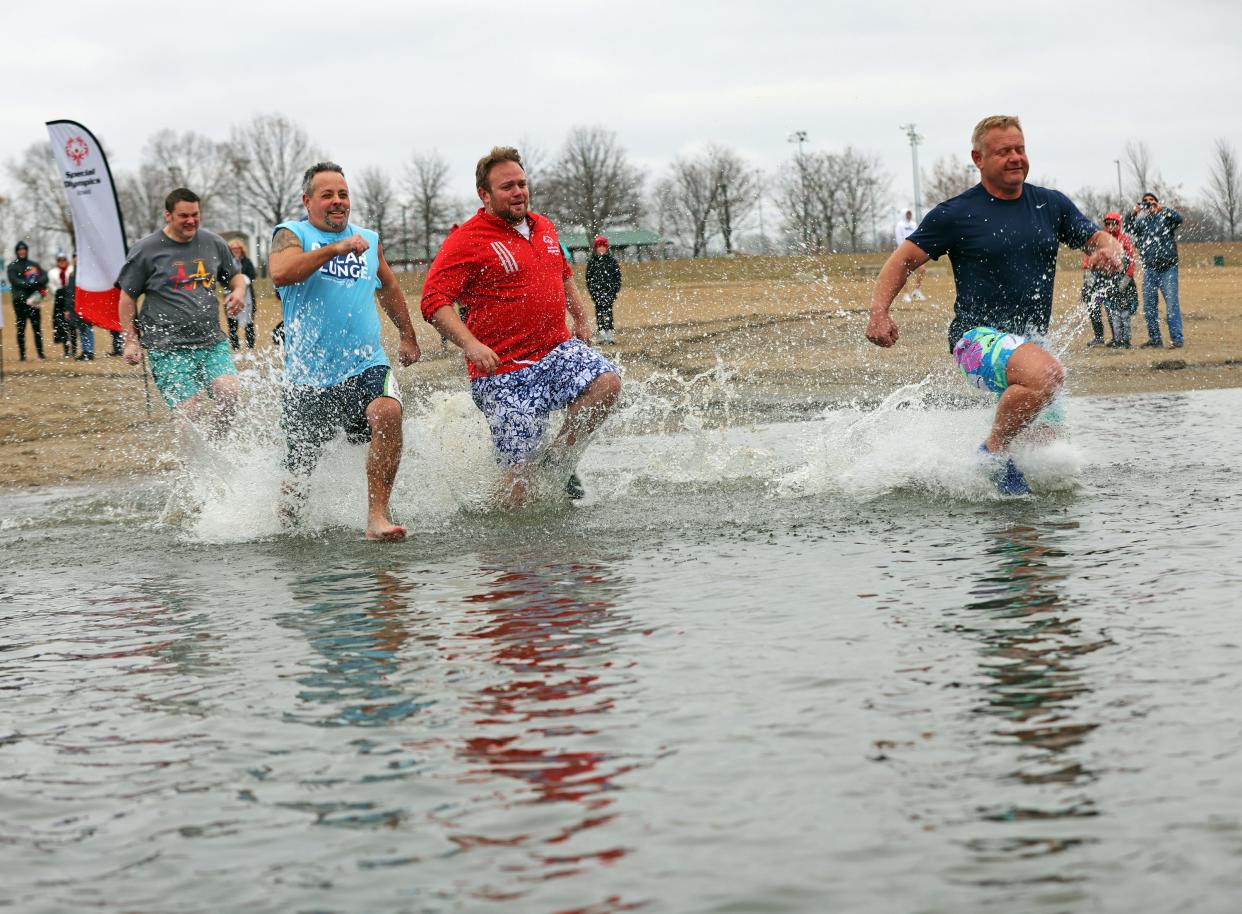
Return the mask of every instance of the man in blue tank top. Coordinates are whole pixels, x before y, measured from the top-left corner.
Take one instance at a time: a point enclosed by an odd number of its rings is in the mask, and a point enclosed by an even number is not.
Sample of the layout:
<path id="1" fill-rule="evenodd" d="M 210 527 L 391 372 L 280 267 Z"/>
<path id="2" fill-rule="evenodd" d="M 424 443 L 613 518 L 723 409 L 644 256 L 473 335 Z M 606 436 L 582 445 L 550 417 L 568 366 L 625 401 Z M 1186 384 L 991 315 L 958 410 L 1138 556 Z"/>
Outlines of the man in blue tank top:
<path id="1" fill-rule="evenodd" d="M 949 347 L 967 382 L 1000 395 L 991 431 L 979 450 L 984 466 L 1004 495 L 1024 495 L 1030 492 L 1024 477 L 1008 454 L 1010 443 L 1051 403 L 1063 384 L 1064 368 L 1039 342 L 1049 328 L 1057 253 L 1060 243 L 1087 250 L 1091 269 L 1111 273 L 1120 270 L 1122 250 L 1113 236 L 1094 225 L 1060 192 L 1024 183 L 1029 167 L 1022 128 L 1016 116 L 991 116 L 979 122 L 972 135 L 972 159 L 980 173 L 980 184 L 935 207 L 884 264 L 875 284 L 866 336 L 872 343 L 887 348 L 896 344 L 899 332 L 888 311 L 912 271 L 945 254 L 949 256 L 957 291 L 954 316 L 949 328 Z"/>
<path id="2" fill-rule="evenodd" d="M 294 479 L 285 486 L 284 516 L 295 519 L 306 492 L 306 483 L 325 444 L 342 428 L 351 444 L 367 442 L 368 519 L 365 537 L 374 540 L 400 540 L 407 529 L 390 521 L 388 506 L 402 451 L 402 396 L 381 344 L 376 299 L 401 333 L 397 360 L 406 367 L 419 359 L 420 353 L 404 297 L 380 247 L 378 233 L 349 224 L 350 197 L 342 167 L 332 163 L 318 163 L 307 170 L 302 186 L 307 219 L 282 223 L 274 231 L 269 266 L 282 303 L 285 365 L 282 423 L 289 444 L 286 465 Z"/>

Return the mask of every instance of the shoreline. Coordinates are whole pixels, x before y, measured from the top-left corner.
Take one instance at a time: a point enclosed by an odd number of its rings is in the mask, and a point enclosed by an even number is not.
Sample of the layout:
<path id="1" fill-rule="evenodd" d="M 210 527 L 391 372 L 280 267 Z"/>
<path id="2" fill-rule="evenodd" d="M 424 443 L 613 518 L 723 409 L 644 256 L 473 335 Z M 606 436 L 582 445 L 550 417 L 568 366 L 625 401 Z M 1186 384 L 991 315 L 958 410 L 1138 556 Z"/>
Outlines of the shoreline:
<path id="1" fill-rule="evenodd" d="M 729 391 L 738 392 L 748 418 L 794 417 L 842 403 L 869 404 L 930 375 L 953 377 L 945 332 L 952 309 L 953 283 L 945 264 L 931 264 L 925 284 L 927 302 L 895 303 L 892 314 L 902 333 L 897 347 L 883 351 L 863 339 L 873 275 L 884 255 L 836 256 L 624 263 L 625 286 L 617 305 L 617 345 L 599 347 L 621 364 L 631 385 L 656 392 L 702 374 L 719 373 Z M 170 468 L 173 436 L 167 409 L 151 385 L 152 415 L 147 417 L 140 369 L 108 356 L 108 333 L 96 331 L 96 361 L 84 363 L 64 359 L 45 332 L 46 361 L 18 363 L 11 323 L 6 321 L 3 343 L 5 379 L 0 385 L 0 491 L 10 491 L 91 481 L 117 483 Z M 1234 293 L 1242 288 L 1242 245 L 1184 246 L 1181 296 L 1187 343 L 1182 350 L 1086 350 L 1089 327 L 1077 304 L 1080 272 L 1060 263 L 1050 341 L 1067 366 L 1069 396 L 1136 394 L 1242 387 L 1242 313 Z M 399 375 L 409 402 L 436 391 L 468 389 L 461 353 L 454 345 L 442 349 L 436 331 L 412 313 L 424 360 Z M 256 325 L 259 358 L 276 358 L 269 334 L 278 317 L 269 284 L 261 283 Z M 416 311 L 422 275 L 398 274 L 412 312 Z M 1212 267 L 1209 253 L 1223 248 L 1229 266 Z M 394 353 L 396 332 L 385 320 L 384 343 Z M 1134 320 L 1134 338 L 1142 342 L 1146 335 L 1141 313 Z"/>

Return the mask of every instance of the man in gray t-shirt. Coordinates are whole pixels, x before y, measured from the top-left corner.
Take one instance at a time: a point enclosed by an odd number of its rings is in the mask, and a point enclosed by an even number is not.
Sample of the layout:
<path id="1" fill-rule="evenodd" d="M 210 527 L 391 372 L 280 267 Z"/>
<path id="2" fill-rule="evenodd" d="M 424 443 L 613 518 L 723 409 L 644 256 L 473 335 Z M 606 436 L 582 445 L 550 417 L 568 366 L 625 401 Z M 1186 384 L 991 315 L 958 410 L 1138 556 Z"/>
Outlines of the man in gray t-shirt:
<path id="1" fill-rule="evenodd" d="M 136 365 L 142 358 L 140 346 L 149 350 L 153 378 L 167 404 L 191 420 L 197 417 L 201 393 L 206 389 L 217 402 L 222 422 L 230 419 L 236 405 L 238 385 L 231 355 L 219 322 L 216 283 L 229 285 L 225 306 L 231 317 L 243 309 L 248 278 L 241 272 L 227 244 L 218 235 L 200 229 L 199 197 L 183 187 L 170 192 L 165 202 L 165 227 L 138 241 L 129 252 L 116 283 L 121 292 L 119 311 L 126 361 Z M 141 314 L 135 318 L 138 297 L 144 298 Z"/>

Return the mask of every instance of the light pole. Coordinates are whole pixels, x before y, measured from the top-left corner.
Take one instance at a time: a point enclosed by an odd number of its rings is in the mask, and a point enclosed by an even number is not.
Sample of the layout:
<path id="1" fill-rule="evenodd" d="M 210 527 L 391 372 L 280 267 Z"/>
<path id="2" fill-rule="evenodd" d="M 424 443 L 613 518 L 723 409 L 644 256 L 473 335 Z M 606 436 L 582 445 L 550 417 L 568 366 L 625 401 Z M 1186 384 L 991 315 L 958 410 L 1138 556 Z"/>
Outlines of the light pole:
<path id="1" fill-rule="evenodd" d="M 922 215 L 919 170 L 917 152 L 917 148 L 923 137 L 917 133 L 915 123 L 910 123 L 905 125 L 900 125 L 899 129 L 904 130 L 909 138 L 912 154 L 913 184 L 913 203 L 916 222 L 920 221 Z"/>
<path id="2" fill-rule="evenodd" d="M 802 213 L 801 224 L 804 253 L 809 249 L 810 235 L 809 192 L 804 152 L 804 145 L 809 137 L 805 130 L 795 130 L 787 136 L 787 142 L 797 143 L 798 147 L 797 157 L 802 195 Z"/>
<path id="3" fill-rule="evenodd" d="M 1123 207 L 1124 209 L 1124 194 L 1122 184 L 1121 163 L 1119 159 L 1115 159 L 1118 187 L 1119 196 L 1118 201 L 1118 211 L 1120 212 Z"/>
<path id="4" fill-rule="evenodd" d="M 408 237 L 408 224 L 407 219 L 408 205 L 404 204 L 400 206 L 402 219 L 402 247 L 403 269 L 408 271 L 410 264 L 409 258 Z"/>

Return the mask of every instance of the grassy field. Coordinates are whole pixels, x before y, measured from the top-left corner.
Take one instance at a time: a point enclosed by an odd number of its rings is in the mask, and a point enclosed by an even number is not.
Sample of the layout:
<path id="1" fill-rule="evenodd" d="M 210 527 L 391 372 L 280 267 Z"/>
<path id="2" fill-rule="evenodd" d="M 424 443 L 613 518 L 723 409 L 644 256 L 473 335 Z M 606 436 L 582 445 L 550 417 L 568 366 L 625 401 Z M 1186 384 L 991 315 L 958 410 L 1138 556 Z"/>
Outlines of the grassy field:
<path id="1" fill-rule="evenodd" d="M 731 374 L 733 387 L 751 400 L 817 407 L 846 399 L 877 400 L 898 386 L 932 374 L 951 375 L 945 333 L 952 312 L 953 284 L 946 264 L 930 264 L 925 288 L 929 301 L 896 304 L 893 313 L 902 333 L 899 345 L 889 351 L 872 347 L 863 337 L 874 276 L 883 254 L 810 257 L 751 257 L 624 263 L 624 287 L 616 308 L 618 345 L 609 349 L 633 383 L 659 384 L 661 378 L 695 375 L 721 366 Z M 161 466 L 152 456 L 167 442 L 167 412 L 157 401 L 153 417 L 146 417 L 140 370 L 106 356 L 107 333 L 97 333 L 98 359 L 91 364 L 64 360 L 51 342 L 51 320 L 45 308 L 44 324 L 48 361 L 17 363 L 11 307 L 5 295 L 4 362 L 7 378 L 0 387 L 0 486 L 24 486 L 148 472 Z M 1182 246 L 1181 294 L 1187 346 L 1177 351 L 1083 349 L 1090 330 L 1078 307 L 1081 254 L 1063 254 L 1055 292 L 1054 334 L 1063 345 L 1072 393 L 1126 393 L 1242 386 L 1242 243 Z M 398 275 L 412 310 L 425 359 L 403 379 L 408 395 L 466 386 L 462 359 L 455 347 L 442 348 L 434 331 L 417 316 L 422 274 Z M 260 355 L 271 354 L 270 331 L 279 318 L 269 282 L 257 283 Z M 1136 342 L 1146 338 L 1140 314 L 1134 324 Z M 385 341 L 392 351 L 396 334 L 386 326 Z M 585 287 L 581 264 L 575 268 L 580 289 Z M 1225 257 L 1226 266 L 1212 266 L 1216 256 Z"/>

